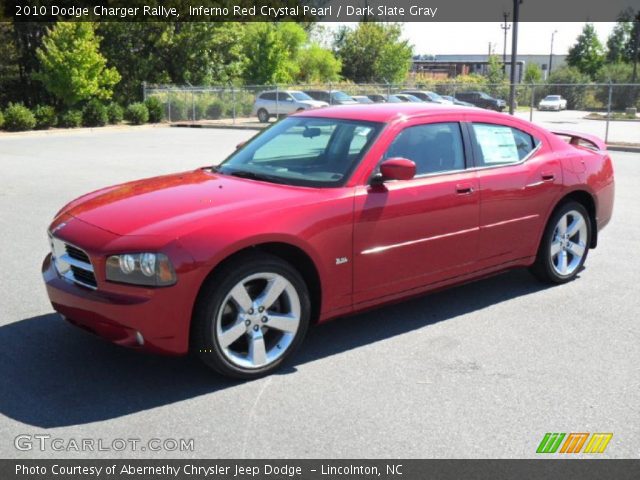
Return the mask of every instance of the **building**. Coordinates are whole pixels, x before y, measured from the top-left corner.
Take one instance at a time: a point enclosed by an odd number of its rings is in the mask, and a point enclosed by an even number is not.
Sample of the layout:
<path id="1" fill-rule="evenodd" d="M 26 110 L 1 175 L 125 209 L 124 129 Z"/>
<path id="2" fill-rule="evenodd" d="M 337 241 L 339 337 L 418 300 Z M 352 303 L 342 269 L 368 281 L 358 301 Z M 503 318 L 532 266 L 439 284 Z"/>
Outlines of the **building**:
<path id="1" fill-rule="evenodd" d="M 416 56 L 412 61 L 411 71 L 432 76 L 437 79 L 453 78 L 459 75 L 476 74 L 485 75 L 487 71 L 489 56 L 485 54 L 473 54 L 469 55 L 448 55 Z M 526 66 L 530 63 L 537 64 L 543 72 L 544 78 L 547 78 L 549 55 L 539 54 L 541 55 L 517 55 L 517 61 L 516 82 L 522 82 Z M 552 58 L 552 70 L 566 65 L 566 55 L 558 55 L 554 54 Z M 505 70 L 508 78 L 510 78 L 511 59 L 507 54 L 507 63 Z M 501 64 L 503 57 L 496 54 Z"/>

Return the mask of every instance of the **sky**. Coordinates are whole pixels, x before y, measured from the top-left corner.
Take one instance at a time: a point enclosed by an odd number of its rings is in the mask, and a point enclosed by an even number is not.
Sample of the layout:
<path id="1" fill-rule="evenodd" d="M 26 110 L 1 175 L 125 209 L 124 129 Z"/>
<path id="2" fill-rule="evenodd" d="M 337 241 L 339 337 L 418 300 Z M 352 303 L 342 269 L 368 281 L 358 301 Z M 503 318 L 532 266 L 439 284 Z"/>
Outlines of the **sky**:
<path id="1" fill-rule="evenodd" d="M 489 49 L 489 42 L 492 42 L 492 53 L 502 55 L 504 38 L 504 32 L 500 27 L 502 23 L 476 22 L 463 22 L 459 23 L 441 22 L 422 23 L 418 22 L 408 22 L 403 24 L 404 37 L 414 45 L 414 54 L 487 54 Z M 521 22 L 518 27 L 518 54 L 549 54 L 551 38 L 551 34 L 555 29 L 553 54 L 566 54 L 568 50 L 576 41 L 577 36 L 581 33 L 584 23 L 563 22 L 559 23 L 533 22 Z M 594 25 L 601 41 L 604 44 L 615 23 L 596 22 Z M 511 30 L 508 30 L 507 55 L 511 50 Z M 343 23 L 343 25 L 355 26 L 357 24 Z"/>

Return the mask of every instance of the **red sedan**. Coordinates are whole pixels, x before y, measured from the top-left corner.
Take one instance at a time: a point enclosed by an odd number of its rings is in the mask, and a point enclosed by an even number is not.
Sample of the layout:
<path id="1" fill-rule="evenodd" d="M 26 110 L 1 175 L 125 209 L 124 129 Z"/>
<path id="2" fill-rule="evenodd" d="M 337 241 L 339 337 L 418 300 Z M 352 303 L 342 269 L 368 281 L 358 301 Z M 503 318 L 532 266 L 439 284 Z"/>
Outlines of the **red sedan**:
<path id="1" fill-rule="evenodd" d="M 436 289 L 517 267 L 528 267 L 539 279 L 558 284 L 573 280 L 581 270 L 589 249 L 596 247 L 599 232 L 611 219 L 614 194 L 613 168 L 604 144 L 598 138 L 572 133 L 553 133 L 511 116 L 471 108 L 418 104 L 388 104 L 331 107 L 293 115 L 277 123 L 242 146 L 219 166 L 108 187 L 72 201 L 58 213 L 49 229 L 52 253 L 44 259 L 43 274 L 53 308 L 75 325 L 122 345 L 168 354 L 197 353 L 207 365 L 224 374 L 248 379 L 274 371 L 300 345 L 309 325 Z"/>

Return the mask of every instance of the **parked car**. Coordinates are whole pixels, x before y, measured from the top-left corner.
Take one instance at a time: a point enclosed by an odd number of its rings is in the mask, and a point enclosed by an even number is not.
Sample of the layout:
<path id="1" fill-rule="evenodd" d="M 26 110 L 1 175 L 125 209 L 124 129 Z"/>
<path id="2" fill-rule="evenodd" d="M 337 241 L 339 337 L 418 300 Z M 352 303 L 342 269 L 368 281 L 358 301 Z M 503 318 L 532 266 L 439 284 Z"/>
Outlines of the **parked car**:
<path id="1" fill-rule="evenodd" d="M 540 101 L 538 107 L 539 110 L 547 110 L 558 111 L 563 110 L 567 108 L 567 100 L 563 98 L 559 95 L 548 95 Z"/>
<path id="2" fill-rule="evenodd" d="M 474 91 L 472 92 L 460 92 L 455 95 L 457 99 L 470 103 L 475 106 L 501 112 L 507 107 L 506 100 L 494 98 L 484 92 Z"/>
<path id="3" fill-rule="evenodd" d="M 594 136 L 568 132 L 554 133 L 524 120 L 474 108 L 404 103 L 393 105 L 359 105 L 313 109 L 289 116 L 251 139 L 219 165 L 107 187 L 71 201 L 56 214 L 48 230 L 51 250 L 41 266 L 51 306 L 74 325 L 123 346 L 172 355 L 194 352 L 204 363 L 222 374 L 247 379 L 271 373 L 293 354 L 313 324 L 517 267 L 528 267 L 539 279 L 556 285 L 573 280 L 582 271 L 589 249 L 597 247 L 600 232 L 612 216 L 614 189 L 613 165 L 603 142 Z"/>
<path id="4" fill-rule="evenodd" d="M 442 98 L 451 102 L 451 104 L 460 106 L 471 107 L 476 106 L 472 104 L 455 98 L 456 97 L 443 95 Z"/>
<path id="5" fill-rule="evenodd" d="M 425 102 L 444 104 L 451 104 L 453 103 L 438 94 L 431 91 L 412 90 L 408 91 L 404 91 L 400 93 L 412 95 L 416 97 Z"/>
<path id="6" fill-rule="evenodd" d="M 405 103 L 401 99 L 394 95 L 374 94 L 369 94 L 371 95 L 366 95 L 375 103 Z"/>
<path id="7" fill-rule="evenodd" d="M 395 97 L 406 103 L 406 102 L 413 103 L 424 103 L 424 101 L 417 97 L 409 94 L 394 94 Z"/>
<path id="8" fill-rule="evenodd" d="M 259 121 L 263 123 L 269 122 L 270 117 L 286 115 L 305 110 L 327 106 L 327 103 L 315 100 L 303 92 L 292 90 L 286 90 L 278 91 L 274 90 L 260 93 L 257 97 L 252 109 L 252 114 L 258 117 Z"/>
<path id="9" fill-rule="evenodd" d="M 371 104 L 375 102 L 365 95 L 355 95 L 351 97 L 358 103 L 365 104 Z"/>
<path id="10" fill-rule="evenodd" d="M 304 92 L 316 100 L 326 102 L 331 105 L 354 105 L 359 103 L 350 96 L 343 92 L 338 90 L 305 90 Z"/>

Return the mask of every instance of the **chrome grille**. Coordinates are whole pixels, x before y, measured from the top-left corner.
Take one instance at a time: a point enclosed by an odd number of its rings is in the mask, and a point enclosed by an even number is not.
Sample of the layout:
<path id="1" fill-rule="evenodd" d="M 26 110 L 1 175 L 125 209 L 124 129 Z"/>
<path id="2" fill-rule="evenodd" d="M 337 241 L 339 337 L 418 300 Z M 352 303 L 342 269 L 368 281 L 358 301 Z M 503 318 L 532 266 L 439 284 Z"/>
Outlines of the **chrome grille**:
<path id="1" fill-rule="evenodd" d="M 92 289 L 97 289 L 97 284 L 95 277 L 94 270 L 89 257 L 83 250 L 73 245 L 67 243 L 49 234 L 49 236 L 52 252 L 52 258 L 55 268 L 59 275 L 67 280 L 84 287 Z"/>

